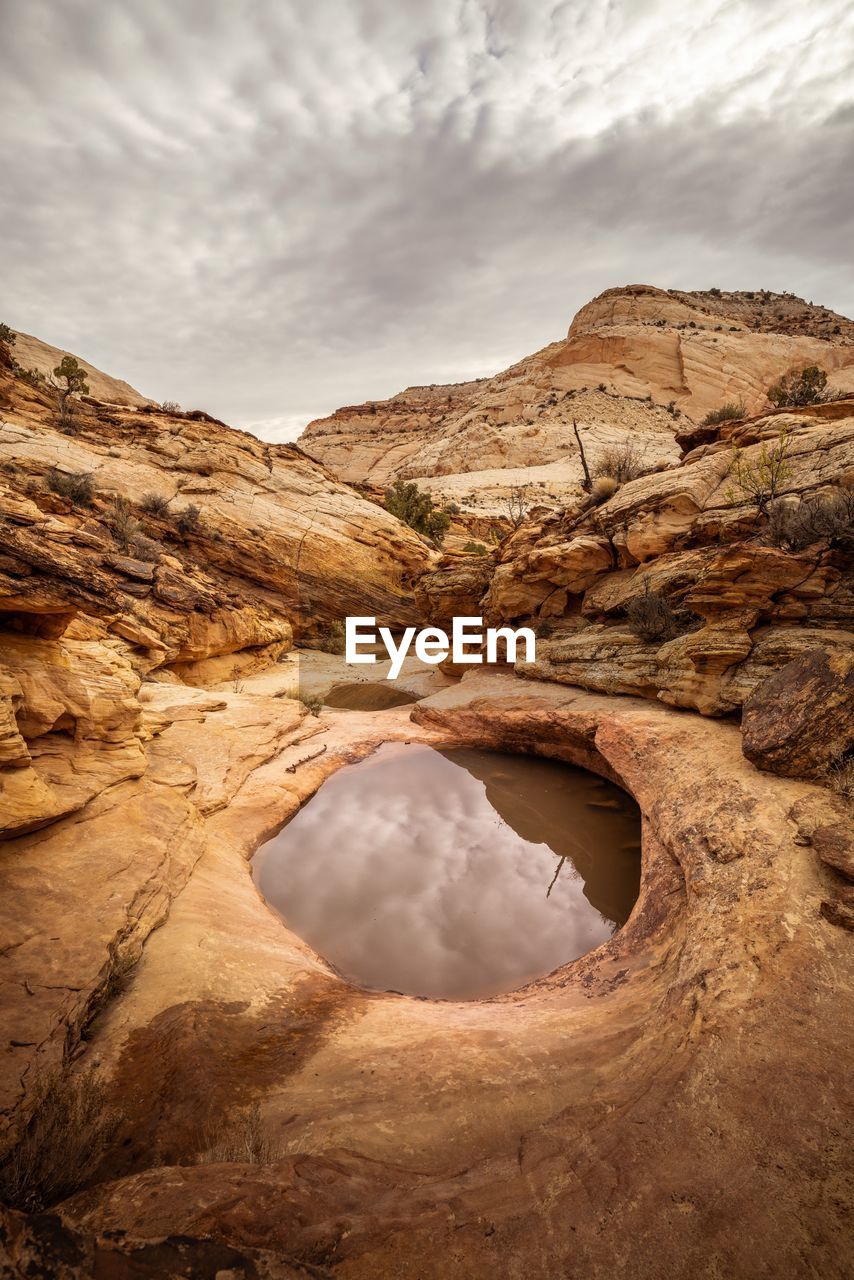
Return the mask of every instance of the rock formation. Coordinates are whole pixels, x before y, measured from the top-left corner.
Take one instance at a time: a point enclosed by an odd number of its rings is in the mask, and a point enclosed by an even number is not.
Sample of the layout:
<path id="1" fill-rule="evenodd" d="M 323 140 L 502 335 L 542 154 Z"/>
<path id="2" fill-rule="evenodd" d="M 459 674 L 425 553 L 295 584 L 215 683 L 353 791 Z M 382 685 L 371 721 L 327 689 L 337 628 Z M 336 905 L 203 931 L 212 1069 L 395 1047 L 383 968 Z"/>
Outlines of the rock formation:
<path id="1" fill-rule="evenodd" d="M 0 655 L 0 780 L 3 833 L 32 828 L 78 808 L 107 786 L 138 775 L 145 769 L 138 692 L 142 678 L 205 684 L 236 677 L 274 662 L 298 637 L 354 613 L 370 613 L 397 627 L 417 619 L 412 584 L 436 558 L 424 541 L 373 503 L 365 501 L 292 446 L 270 446 L 206 417 L 96 401 L 78 404 L 71 435 L 58 429 L 50 393 L 15 374 L 7 359 L 0 378 L 0 625 L 4 629 Z"/>
<path id="2" fill-rule="evenodd" d="M 768 386 L 794 366 L 820 365 L 835 391 L 854 391 L 854 323 L 788 294 L 663 291 L 646 285 L 609 290 L 580 310 L 563 341 L 556 342 L 492 378 L 470 383 L 410 388 L 387 401 L 345 407 L 308 425 L 299 443 L 345 481 L 384 484 L 396 478 L 413 478 L 437 495 L 470 510 L 502 514 L 510 488 L 526 485 L 530 504 L 562 505 L 577 495 L 582 473 L 572 423 L 584 424 L 588 453 L 594 465 L 607 449 L 631 436 L 647 466 L 676 461 L 675 434 L 727 401 L 744 402 L 746 412 L 755 413 L 764 405 Z"/>
<path id="3" fill-rule="evenodd" d="M 0 345 L 0 835 L 0 1184 L 31 1128 L 45 1082 L 100 1077 L 115 1132 L 77 1188 L 50 1202 L 0 1210 L 0 1271 L 5 1276 L 413 1277 L 452 1280 L 498 1274 L 551 1277 L 844 1276 L 852 1263 L 845 1230 L 854 900 L 854 852 L 848 784 L 835 785 L 850 761 L 854 601 L 850 492 L 854 481 L 854 345 L 851 322 L 786 295 L 682 293 L 641 287 L 609 291 L 580 311 L 567 338 L 486 383 L 418 390 L 311 425 L 301 447 L 266 445 L 203 414 L 165 411 L 101 374 L 62 431 L 50 392 Z M 265 907 L 246 861 L 334 772 L 391 740 L 530 752 L 588 767 L 628 789 L 644 817 L 641 895 L 629 922 L 600 948 L 516 992 L 484 1002 L 432 1001 L 354 988 Z M 537 661 L 464 675 L 407 664 L 399 683 L 422 700 L 378 713 L 320 708 L 317 698 L 342 677 L 340 659 L 312 650 L 346 613 L 371 613 L 394 628 L 466 614 L 535 627 Z M 545 500 L 486 554 L 438 553 L 347 482 L 415 475 L 447 495 L 469 493 L 486 524 L 513 485 L 543 479 Z M 764 405 L 767 384 L 794 365 L 818 363 L 835 399 L 779 412 Z M 634 471 L 593 498 L 584 488 L 573 418 L 590 461 L 635 439 Z M 217 1158 L 215 1136 L 254 1123 L 267 1135 L 264 1158 Z M 704 424 L 708 410 L 741 397 L 744 415 Z M 355 668 L 348 679 L 376 679 L 382 668 Z M 772 465 L 772 493 L 752 485 Z"/>

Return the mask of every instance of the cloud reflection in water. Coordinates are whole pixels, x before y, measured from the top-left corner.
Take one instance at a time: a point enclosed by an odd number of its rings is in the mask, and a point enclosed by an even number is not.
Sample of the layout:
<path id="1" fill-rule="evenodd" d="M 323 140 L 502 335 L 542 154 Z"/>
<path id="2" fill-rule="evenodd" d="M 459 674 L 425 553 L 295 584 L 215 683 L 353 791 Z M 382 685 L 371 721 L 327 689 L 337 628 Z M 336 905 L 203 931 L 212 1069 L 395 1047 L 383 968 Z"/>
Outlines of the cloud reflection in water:
<path id="1" fill-rule="evenodd" d="M 438 752 L 424 746 L 387 744 L 367 760 L 333 775 L 280 833 L 259 850 L 252 867 L 257 886 L 287 924 L 347 977 L 364 986 L 446 998 L 476 998 L 510 990 L 598 946 L 627 918 L 638 891 L 640 823 L 637 808 L 618 788 L 582 770 L 554 762 L 467 749 Z M 566 859 L 548 896 L 561 857 Z"/>

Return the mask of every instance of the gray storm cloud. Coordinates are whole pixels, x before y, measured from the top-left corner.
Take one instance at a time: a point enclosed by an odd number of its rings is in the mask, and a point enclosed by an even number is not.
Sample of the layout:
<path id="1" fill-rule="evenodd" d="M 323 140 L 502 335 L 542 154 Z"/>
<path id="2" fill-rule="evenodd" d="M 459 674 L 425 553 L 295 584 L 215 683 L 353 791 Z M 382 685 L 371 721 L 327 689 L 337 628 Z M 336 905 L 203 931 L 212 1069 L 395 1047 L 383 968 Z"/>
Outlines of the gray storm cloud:
<path id="1" fill-rule="evenodd" d="M 378 0 L 266 0 L 239 4 L 205 0 L 5 0 L 0 43 L 0 210 L 3 250 L 2 320 L 81 354 L 152 395 L 202 407 L 270 438 L 290 438 L 311 417 L 347 402 L 387 395 L 412 382 L 452 380 L 488 374 L 562 334 L 577 307 L 604 287 L 643 280 L 663 286 L 789 289 L 848 314 L 854 310 L 851 140 L 854 121 L 854 12 L 846 0 L 766 4 L 753 0 L 698 0 L 688 8 L 660 0 L 531 4 L 527 0 L 382 2 Z"/>

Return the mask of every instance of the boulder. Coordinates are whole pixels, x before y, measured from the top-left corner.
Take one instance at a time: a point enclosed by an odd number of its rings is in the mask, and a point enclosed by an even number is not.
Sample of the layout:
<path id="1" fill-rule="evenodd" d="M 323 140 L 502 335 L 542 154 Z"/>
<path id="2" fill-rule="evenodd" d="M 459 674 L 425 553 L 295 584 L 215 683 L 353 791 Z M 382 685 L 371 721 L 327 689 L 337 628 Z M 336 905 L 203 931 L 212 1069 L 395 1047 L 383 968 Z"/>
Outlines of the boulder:
<path id="1" fill-rule="evenodd" d="M 854 654 L 851 650 L 818 648 L 792 661 L 760 684 L 743 706 L 742 743 L 744 755 L 759 768 L 785 776 L 819 778 L 825 774 L 830 764 L 844 754 L 854 742 Z"/>

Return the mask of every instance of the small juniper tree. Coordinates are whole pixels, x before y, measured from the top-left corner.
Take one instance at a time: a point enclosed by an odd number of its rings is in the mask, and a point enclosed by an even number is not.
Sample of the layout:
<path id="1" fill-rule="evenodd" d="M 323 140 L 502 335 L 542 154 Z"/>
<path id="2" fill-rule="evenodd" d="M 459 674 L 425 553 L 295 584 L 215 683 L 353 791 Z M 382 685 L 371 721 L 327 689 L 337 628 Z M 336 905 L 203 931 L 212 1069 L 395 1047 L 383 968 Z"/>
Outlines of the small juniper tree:
<path id="1" fill-rule="evenodd" d="M 754 504 L 761 514 L 765 514 L 770 504 L 778 497 L 783 484 L 791 474 L 791 468 L 788 462 L 789 434 L 786 430 L 781 430 L 775 443 L 763 441 L 757 454 L 749 455 L 737 447 L 733 447 L 728 473 L 733 482 L 726 491 L 727 501 L 734 504 L 747 502 Z"/>
<path id="2" fill-rule="evenodd" d="M 798 369 L 792 369 L 768 389 L 768 397 L 771 403 L 779 408 L 788 407 L 801 407 L 822 402 L 827 398 L 827 372 L 814 365 Z"/>
<path id="3" fill-rule="evenodd" d="M 10 348 L 15 344 L 17 335 L 10 327 L 4 323 L 0 323 L 0 343 Z"/>
<path id="4" fill-rule="evenodd" d="M 57 395 L 60 423 L 64 426 L 68 426 L 72 418 L 72 399 L 75 395 L 88 394 L 89 390 L 84 371 L 74 357 L 66 355 L 54 369 L 50 381 Z"/>
<path id="5" fill-rule="evenodd" d="M 701 422 L 701 426 L 713 425 L 729 421 L 743 419 L 746 415 L 746 407 L 743 400 L 725 402 L 718 408 L 707 413 Z"/>
<path id="6" fill-rule="evenodd" d="M 437 546 L 441 545 L 450 523 L 450 516 L 448 512 L 436 507 L 429 493 L 420 490 L 415 482 L 397 481 L 385 491 L 385 508 L 393 515 L 427 538 Z"/>

